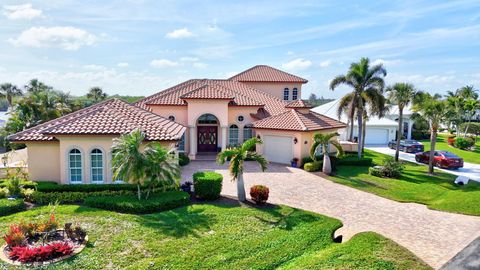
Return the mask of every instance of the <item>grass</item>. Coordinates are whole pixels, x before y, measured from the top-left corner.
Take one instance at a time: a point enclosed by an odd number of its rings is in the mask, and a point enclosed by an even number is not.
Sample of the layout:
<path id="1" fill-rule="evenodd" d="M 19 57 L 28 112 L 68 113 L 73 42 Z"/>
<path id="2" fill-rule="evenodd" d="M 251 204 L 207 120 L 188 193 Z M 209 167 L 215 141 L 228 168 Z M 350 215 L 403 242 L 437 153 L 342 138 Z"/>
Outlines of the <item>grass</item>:
<path id="1" fill-rule="evenodd" d="M 448 145 L 447 140 L 448 135 L 444 134 L 438 134 L 437 140 L 435 148 L 437 150 L 445 150 L 453 153 L 463 158 L 465 162 L 477 164 L 480 164 L 480 140 L 477 139 L 475 146 L 476 146 L 474 150 L 473 151 L 469 151 L 456 148 Z M 425 151 L 429 151 L 430 149 L 430 140 L 428 139 L 426 140 L 421 140 L 425 147 Z"/>
<path id="2" fill-rule="evenodd" d="M 368 166 L 337 166 L 337 176 L 330 176 L 329 179 L 335 182 L 349 186 L 390 199 L 402 202 L 413 202 L 427 205 L 431 209 L 473 215 L 480 215 L 480 183 L 472 181 L 467 185 L 461 186 L 454 184 L 455 175 L 436 170 L 434 176 L 427 175 L 428 167 L 424 165 L 406 162 L 404 170 L 400 179 L 379 178 L 368 174 Z M 369 150 L 365 150 L 365 156 L 373 158 L 374 163 L 381 164 L 382 159 L 388 155 Z"/>
<path id="3" fill-rule="evenodd" d="M 278 206 L 260 209 L 247 207 L 239 207 L 230 203 L 217 202 L 213 204 L 198 204 L 187 206 L 164 212 L 147 215 L 137 215 L 123 214 L 77 205 L 64 205 L 56 207 L 56 214 L 60 222 L 71 222 L 80 224 L 87 229 L 89 236 L 89 243 L 84 251 L 71 259 L 52 265 L 49 269 L 228 269 L 415 269 L 431 269 L 406 249 L 377 234 L 369 232 L 359 234 L 346 243 L 340 244 L 332 242 L 332 233 L 341 226 L 340 221 L 324 216 L 284 206 Z M 47 219 L 50 207 L 42 207 L 6 217 L 0 217 L 0 227 L 5 231 L 10 222 L 23 220 Z"/>

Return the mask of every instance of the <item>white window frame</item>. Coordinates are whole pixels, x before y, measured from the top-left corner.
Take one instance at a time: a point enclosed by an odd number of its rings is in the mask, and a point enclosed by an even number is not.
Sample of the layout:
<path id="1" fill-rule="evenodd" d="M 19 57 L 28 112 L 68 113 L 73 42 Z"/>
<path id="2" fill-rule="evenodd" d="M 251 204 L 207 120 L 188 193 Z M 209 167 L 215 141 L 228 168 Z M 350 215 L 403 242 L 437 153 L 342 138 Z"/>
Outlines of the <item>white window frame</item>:
<path id="1" fill-rule="evenodd" d="M 104 151 L 101 149 L 97 147 L 90 151 L 90 175 L 91 183 L 104 183 L 105 179 L 104 168 Z M 103 165 L 100 167 L 94 167 L 92 163 L 93 163 L 93 159 L 92 159 L 94 155 L 99 156 L 100 156 L 101 165 Z M 101 176 L 102 180 L 94 180 L 94 175 L 93 171 L 94 169 L 98 170 L 99 168 L 101 172 Z M 100 153 L 94 153 L 92 152 L 96 150 L 100 151 Z"/>
<path id="2" fill-rule="evenodd" d="M 283 95 L 283 99 L 284 101 L 288 101 L 290 97 L 290 92 L 289 88 L 284 88 Z"/>
<path id="3" fill-rule="evenodd" d="M 235 124 L 231 124 L 229 127 L 228 138 L 228 145 L 238 145 L 239 141 L 239 129 L 238 125 Z M 233 137 L 231 136 L 235 134 L 236 132 L 236 136 Z"/>
<path id="4" fill-rule="evenodd" d="M 293 88 L 292 93 L 292 100 L 297 100 L 298 98 L 298 90 L 297 88 Z"/>
<path id="5" fill-rule="evenodd" d="M 73 184 L 82 184 L 83 182 L 83 167 L 84 169 L 83 162 L 82 152 L 80 149 L 76 148 L 72 148 L 67 152 L 68 172 L 68 178 L 70 183 Z M 80 167 L 72 167 L 71 161 L 71 157 L 74 156 L 79 156 L 80 158 Z M 77 180 L 73 181 L 72 179 L 73 173 L 72 175 L 72 170 L 77 170 L 80 169 L 80 180 Z M 73 153 L 71 152 L 75 150 L 79 152 L 77 153 Z"/>

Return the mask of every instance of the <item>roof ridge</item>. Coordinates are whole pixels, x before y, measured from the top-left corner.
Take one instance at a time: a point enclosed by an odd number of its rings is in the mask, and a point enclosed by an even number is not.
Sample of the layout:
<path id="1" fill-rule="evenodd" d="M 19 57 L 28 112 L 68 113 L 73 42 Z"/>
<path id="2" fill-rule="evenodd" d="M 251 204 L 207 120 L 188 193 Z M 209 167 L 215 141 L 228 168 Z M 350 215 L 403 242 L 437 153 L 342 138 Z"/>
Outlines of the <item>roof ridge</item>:
<path id="1" fill-rule="evenodd" d="M 229 88 L 226 86 L 221 85 L 216 82 L 215 81 L 217 80 L 212 80 L 212 82 L 216 85 L 220 87 L 243 97 L 244 98 L 249 100 L 251 102 L 260 104 L 258 105 L 260 106 L 264 106 L 265 104 L 256 100 L 255 100 L 250 97 L 246 95 L 240 91 Z M 224 80 L 227 82 L 229 82 L 229 80 Z M 255 89 L 253 90 L 260 91 L 256 89 Z M 247 84 L 246 86 L 248 87 Z M 238 83 L 240 83 L 239 81 Z"/>
<path id="2" fill-rule="evenodd" d="M 338 119 L 333 118 L 323 114 L 310 110 L 309 109 L 309 113 L 312 113 L 318 116 L 324 117 L 332 120 L 337 121 L 344 124 L 347 124 Z"/>
<path id="3" fill-rule="evenodd" d="M 295 117 L 298 121 L 302 127 L 302 129 L 306 131 L 307 130 L 309 129 L 307 127 L 298 114 L 299 112 L 293 109 L 290 109 L 290 112 L 294 114 Z"/>
<path id="4" fill-rule="evenodd" d="M 170 87 L 159 92 L 155 93 L 140 100 L 133 103 L 133 104 L 137 106 L 137 104 L 147 104 L 145 103 L 152 99 L 161 97 L 162 96 L 168 94 L 173 91 L 177 89 L 175 88 L 182 87 L 201 81 L 203 79 L 190 79 L 188 80 Z"/>
<path id="5" fill-rule="evenodd" d="M 304 83 L 308 82 L 309 81 L 305 79 L 293 74 L 279 69 L 268 65 L 262 64 L 258 65 L 256 65 L 233 76 L 229 78 L 229 80 L 233 80 L 237 77 L 251 71 L 256 68 L 260 67 L 264 67 L 272 69 L 278 72 L 284 73 L 288 75 L 296 78 Z"/>

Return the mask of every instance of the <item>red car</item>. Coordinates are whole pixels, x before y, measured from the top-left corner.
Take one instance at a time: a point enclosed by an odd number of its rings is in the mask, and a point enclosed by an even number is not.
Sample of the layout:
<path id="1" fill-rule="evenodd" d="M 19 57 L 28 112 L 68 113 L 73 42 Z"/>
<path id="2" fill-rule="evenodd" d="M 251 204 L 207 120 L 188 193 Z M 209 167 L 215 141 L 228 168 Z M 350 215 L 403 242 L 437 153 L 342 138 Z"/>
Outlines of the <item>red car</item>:
<path id="1" fill-rule="evenodd" d="M 452 153 L 447 151 L 443 151 L 439 150 L 434 152 L 434 158 L 433 162 L 434 166 L 435 166 L 448 169 L 453 168 L 455 169 L 462 168 L 464 164 L 463 159 Z M 427 164 L 429 163 L 429 159 L 430 151 L 425 152 L 418 153 L 415 155 L 415 159 L 418 163 L 419 162 Z"/>

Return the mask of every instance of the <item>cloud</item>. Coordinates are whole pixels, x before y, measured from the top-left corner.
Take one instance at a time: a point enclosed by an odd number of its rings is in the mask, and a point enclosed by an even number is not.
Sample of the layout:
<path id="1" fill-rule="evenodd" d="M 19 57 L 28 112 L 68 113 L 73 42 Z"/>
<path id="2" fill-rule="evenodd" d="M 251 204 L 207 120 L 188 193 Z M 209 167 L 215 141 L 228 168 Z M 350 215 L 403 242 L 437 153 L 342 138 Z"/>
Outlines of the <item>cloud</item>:
<path id="1" fill-rule="evenodd" d="M 83 68 L 91 70 L 106 70 L 107 68 L 105 66 L 101 65 L 90 64 L 88 65 L 84 65 Z"/>
<path id="2" fill-rule="evenodd" d="M 150 66 L 157 68 L 175 67 L 179 65 L 178 63 L 170 60 L 164 59 L 155 59 L 150 62 Z"/>
<path id="3" fill-rule="evenodd" d="M 379 58 L 381 59 L 378 59 L 374 60 L 371 64 L 372 66 L 375 65 L 381 64 L 385 66 L 392 66 L 397 64 L 401 62 L 401 60 L 386 60 Z"/>
<path id="4" fill-rule="evenodd" d="M 327 60 L 320 62 L 320 67 L 327 67 L 331 65 L 332 63 L 332 61 L 330 60 Z"/>
<path id="5" fill-rule="evenodd" d="M 180 61 L 185 62 L 195 62 L 199 61 L 199 58 L 195 57 L 182 57 L 181 56 Z"/>
<path id="6" fill-rule="evenodd" d="M 119 67 L 124 68 L 129 66 L 129 63 L 123 62 L 121 62 L 116 65 Z"/>
<path id="7" fill-rule="evenodd" d="M 208 64 L 200 62 L 196 62 L 191 65 L 195 68 L 201 69 L 204 69 L 208 67 Z"/>
<path id="8" fill-rule="evenodd" d="M 66 26 L 68 27 L 56 26 L 54 27 L 32 27 L 24 31 L 15 39 L 9 39 L 8 41 L 17 46 L 37 47 L 38 48 L 43 47 L 60 48 L 66 50 L 76 50 L 83 46 L 89 46 L 94 45 L 97 39 L 96 36 L 82 29 Z"/>
<path id="9" fill-rule="evenodd" d="M 194 37 L 195 35 L 186 28 L 180 28 L 182 29 L 177 29 L 171 32 L 167 33 L 165 37 L 167 38 L 174 39 L 180 39 Z"/>
<path id="10" fill-rule="evenodd" d="M 42 16 L 42 10 L 36 9 L 33 8 L 31 4 L 21 4 L 23 5 L 18 5 L 4 6 L 4 11 L 3 13 L 8 19 L 13 20 L 30 20 Z"/>
<path id="11" fill-rule="evenodd" d="M 300 58 L 298 58 L 286 63 L 282 64 L 282 68 L 286 69 L 287 70 L 300 70 L 305 69 L 311 66 L 312 64 L 312 62 L 311 61 Z"/>

